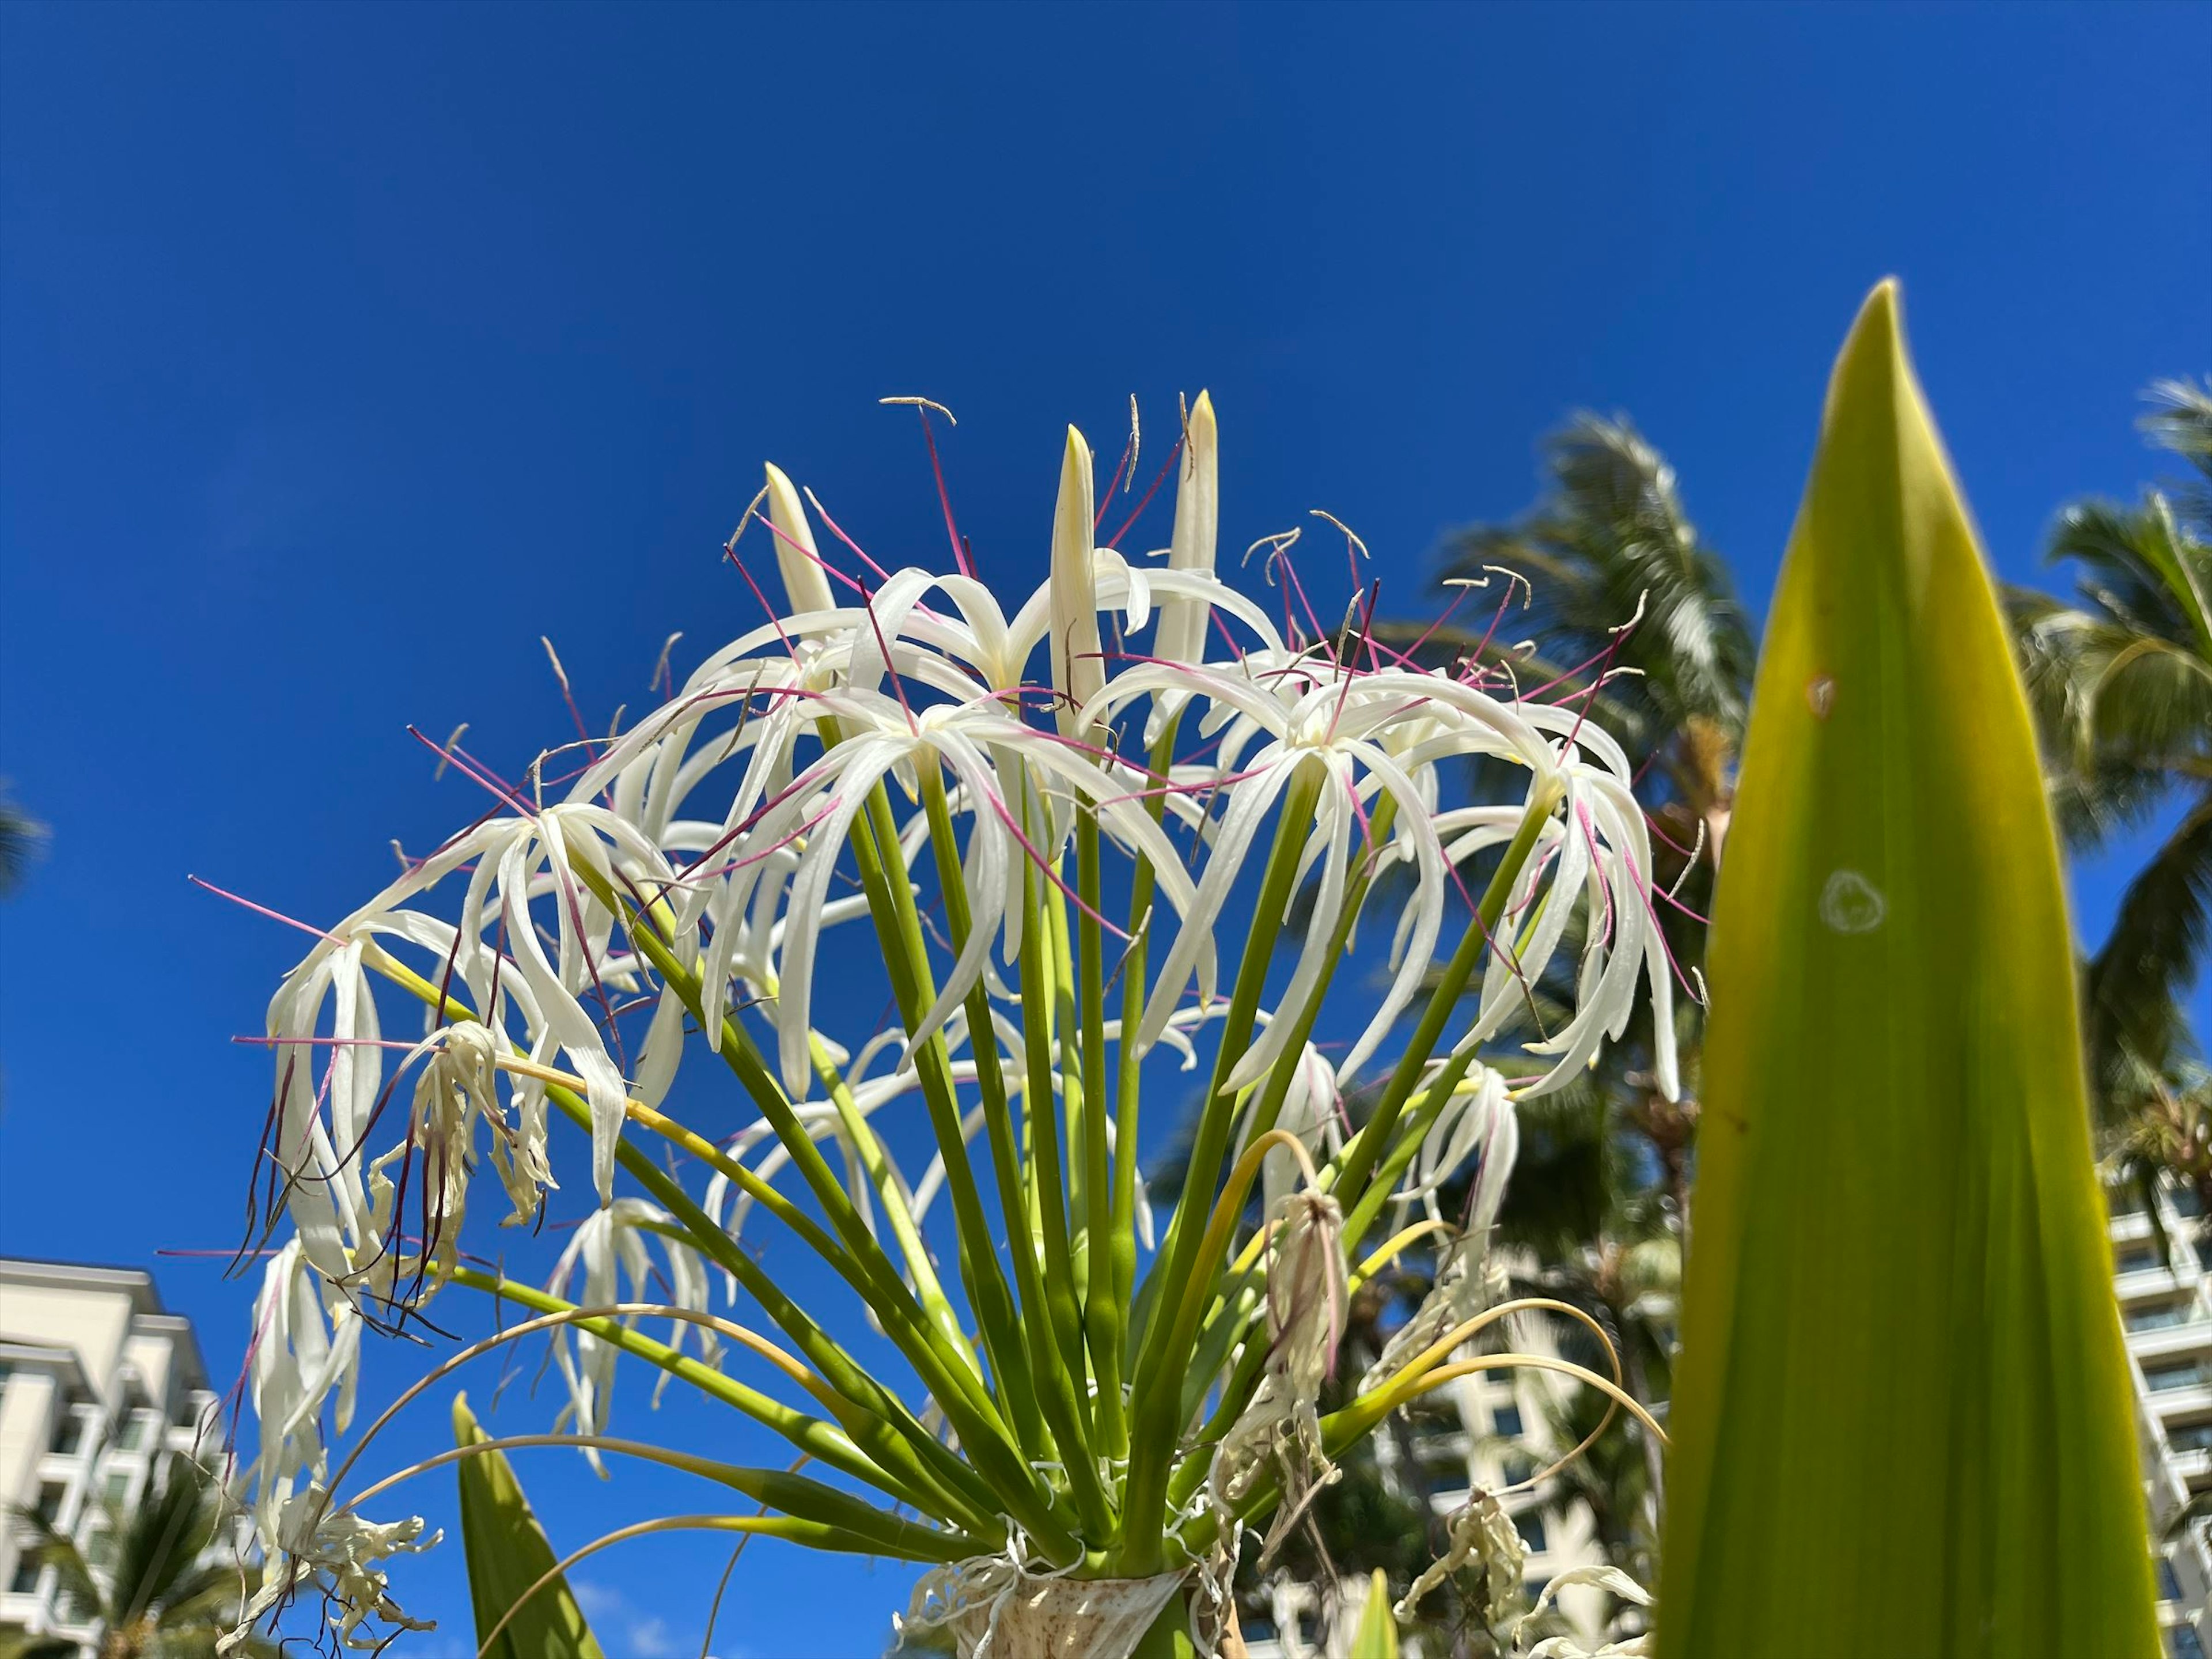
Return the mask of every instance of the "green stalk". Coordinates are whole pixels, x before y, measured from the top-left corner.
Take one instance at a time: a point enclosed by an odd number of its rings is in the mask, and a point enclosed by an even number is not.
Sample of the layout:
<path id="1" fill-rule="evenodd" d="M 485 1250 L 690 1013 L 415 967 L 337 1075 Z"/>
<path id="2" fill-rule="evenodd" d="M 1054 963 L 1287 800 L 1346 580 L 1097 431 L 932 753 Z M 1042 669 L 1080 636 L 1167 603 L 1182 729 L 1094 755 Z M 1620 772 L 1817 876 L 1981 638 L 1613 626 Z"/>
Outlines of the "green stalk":
<path id="1" fill-rule="evenodd" d="M 1513 888 L 1558 800 L 1558 785 L 1539 786 L 1531 794 L 1521 822 L 1478 906 L 1478 911 L 1438 980 L 1403 1054 L 1397 1060 L 1374 1113 L 1348 1150 L 1334 1189 L 1340 1203 L 1357 1203 L 1376 1161 L 1392 1143 L 1399 1116 L 1419 1084 L 1419 1076 L 1498 927 Z"/>
<path id="2" fill-rule="evenodd" d="M 679 1182 L 627 1140 L 617 1140 L 617 1160 L 690 1231 L 699 1248 L 743 1285 L 832 1387 L 880 1417 L 985 1515 L 1012 1513 L 1054 1559 L 1070 1559 L 1081 1547 L 1039 1492 L 1035 1474 L 1013 1449 L 963 1426 L 975 1416 L 938 1378 L 952 1379 L 927 1346 L 928 1328 L 877 1246 L 878 1273 L 863 1273 L 854 1285 L 874 1309 L 901 1347 L 940 1404 L 978 1465 L 990 1465 L 990 1483 L 944 1446 L 908 1409 L 826 1334 L 685 1194 Z M 475 1020 L 473 1011 L 380 951 L 365 961 L 451 1018 Z M 697 985 L 676 963 L 672 954 L 650 929 L 638 929 L 631 936 L 696 1012 Z M 580 1096 L 561 1085 L 548 1085 L 547 1098 L 587 1133 L 592 1127 L 591 1109 Z M 887 1299 L 880 1280 L 887 1275 L 898 1297 Z M 862 1441 L 864 1448 L 883 1462 L 878 1446 Z M 601 899 L 619 915 L 610 890 Z M 811 1152 L 813 1144 L 800 1132 L 797 1138 Z"/>
<path id="3" fill-rule="evenodd" d="M 637 1357 L 731 1406 L 780 1434 L 810 1457 L 870 1485 L 920 1511 L 967 1528 L 985 1525 L 988 1520 L 938 1486 L 908 1449 L 902 1474 L 887 1470 L 860 1449 L 848 1429 L 797 1410 L 729 1377 L 704 1362 L 647 1337 L 613 1319 L 593 1317 L 571 1321 L 573 1326 Z M 532 1286 L 464 1267 L 447 1274 L 448 1281 L 540 1313 L 567 1313 L 578 1305 Z M 849 1401 L 846 1406 L 855 1413 L 863 1410 Z"/>
<path id="4" fill-rule="evenodd" d="M 867 1121 L 822 1038 L 810 1033 L 809 1050 L 817 1078 L 826 1090 L 885 1215 L 885 1223 L 898 1245 L 920 1304 L 957 1355 L 969 1353 L 965 1331 L 944 1289 L 897 1177 L 880 1139 Z"/>
<path id="5" fill-rule="evenodd" d="M 1119 969 L 1122 978 L 1122 1020 L 1119 1048 L 1109 1217 L 1107 1229 L 1104 1318 L 1091 1322 L 1093 1368 L 1098 1381 L 1098 1444 L 1103 1457 L 1125 1459 L 1129 1447 L 1127 1414 L 1123 1400 L 1135 1279 L 1135 1208 L 1141 1066 L 1134 1040 L 1144 1003 L 1151 928 L 1156 900 L 1157 874 L 1148 858 L 1135 860 L 1129 911 L 1129 942 Z M 1156 825 L 1164 820 L 1165 800 L 1158 792 L 1165 785 L 1181 719 L 1179 711 L 1166 725 L 1148 757 L 1148 813 Z"/>
<path id="6" fill-rule="evenodd" d="M 1010 1370 L 1025 1369 L 1014 1354 L 1021 1341 L 1014 1303 L 994 1247 L 968 1153 L 947 1046 L 941 1033 L 933 1035 L 915 1057 L 924 1100 L 945 1165 L 946 1191 L 954 1212 L 962 1278 L 991 1358 L 994 1387 L 1003 1407 L 1002 1420 L 1010 1424 L 1014 1410 L 1008 1397 Z M 879 782 L 869 796 L 867 834 L 856 822 L 852 842 L 904 1019 L 911 1030 L 937 1000 L 919 917 L 899 854 L 897 835 L 887 794 Z"/>
<path id="7" fill-rule="evenodd" d="M 1282 921 L 1293 896 L 1298 860 L 1321 784 L 1313 769 L 1302 767 L 1283 792 L 1277 828 L 1227 1015 L 1186 1175 L 1184 1188 L 1150 1277 L 1159 1280 L 1161 1305 L 1172 1307 L 1180 1300 L 1191 1273 L 1191 1257 L 1197 1243 L 1188 1218 L 1205 1208 L 1214 1188 L 1236 1114 L 1237 1095 L 1227 1088 L 1227 1079 L 1248 1044 Z M 1158 1364 L 1156 1321 L 1140 1347 L 1136 1372 L 1136 1390 L 1142 1395 Z"/>
<path id="8" fill-rule="evenodd" d="M 724 1018 L 721 1051 L 725 1062 L 754 1099 L 866 1276 L 864 1295 L 961 1435 L 962 1441 L 980 1460 L 1002 1449 L 1010 1466 L 1027 1470 L 981 1382 L 963 1340 L 957 1345 L 926 1316 L 796 1115 L 750 1036 L 733 1018 Z M 571 865 L 603 904 L 628 921 L 631 940 L 703 1025 L 703 994 L 696 973 L 678 960 L 669 945 L 633 906 L 620 902 L 611 887 L 580 859 Z"/>
<path id="9" fill-rule="evenodd" d="M 600 1449 L 691 1474 L 727 1486 L 764 1506 L 844 1533 L 872 1547 L 871 1551 L 914 1561 L 945 1562 L 975 1553 L 979 1540 L 965 1534 L 945 1533 L 878 1510 L 834 1486 L 787 1471 L 726 1463 L 647 1443 L 602 1437 Z M 404 1479 L 471 1457 L 524 1448 L 573 1449 L 576 1437 L 563 1434 L 534 1434 L 499 1437 L 453 1449 L 417 1462 L 403 1474 L 366 1486 L 352 1504 L 368 1502 Z"/>
<path id="10" fill-rule="evenodd" d="M 994 1362 L 1004 1365 L 1017 1434 L 1031 1461 L 1049 1461 L 1056 1455 L 1044 1423 L 1054 1419 L 1056 1435 L 1067 1419 L 1056 1418 L 1048 1382 L 1065 1380 L 1059 1368 L 1038 1361 L 1048 1352 L 1051 1340 L 1026 1200 L 1026 1182 L 1015 1137 L 988 988 L 980 975 L 967 996 L 966 1007 L 989 1149 L 1018 1293 L 1021 1338 Z M 972 925 L 942 772 L 933 767 L 922 769 L 922 792 L 949 931 L 956 951 L 965 948 Z"/>
<path id="11" fill-rule="evenodd" d="M 1224 1262 L 1250 1188 L 1261 1170 L 1271 1142 L 1288 1143 L 1286 1133 L 1253 1139 L 1234 1165 L 1210 1210 L 1205 1231 L 1194 1252 L 1195 1268 L 1163 1333 L 1161 1364 L 1152 1389 L 1139 1390 L 1119 1567 L 1132 1577 L 1160 1571 L 1166 1518 L 1164 1503 L 1177 1437 L 1183 1422 L 1183 1383 L 1199 1325 L 1212 1297 L 1207 1289 Z M 1183 1202 L 1190 1202 L 1194 1189 L 1186 1188 Z"/>
<path id="12" fill-rule="evenodd" d="M 1052 1034 L 1044 1012 L 1051 1006 L 1049 945 L 1044 917 L 1043 872 L 1026 862 L 1024 887 L 1024 920 L 1021 960 L 1024 1007 L 1023 1026 L 1027 1074 L 1024 1117 L 1031 1141 L 1029 1172 L 1037 1204 L 1037 1220 L 1042 1231 L 1044 1285 L 1054 1357 L 1065 1373 L 1073 1396 L 1073 1443 L 1062 1436 L 1063 1463 L 1073 1480 L 1097 1492 L 1096 1510 L 1085 1522 L 1100 1526 L 1099 1538 L 1110 1528 L 1092 1455 L 1082 1315 L 1074 1286 L 1053 1075 Z"/>

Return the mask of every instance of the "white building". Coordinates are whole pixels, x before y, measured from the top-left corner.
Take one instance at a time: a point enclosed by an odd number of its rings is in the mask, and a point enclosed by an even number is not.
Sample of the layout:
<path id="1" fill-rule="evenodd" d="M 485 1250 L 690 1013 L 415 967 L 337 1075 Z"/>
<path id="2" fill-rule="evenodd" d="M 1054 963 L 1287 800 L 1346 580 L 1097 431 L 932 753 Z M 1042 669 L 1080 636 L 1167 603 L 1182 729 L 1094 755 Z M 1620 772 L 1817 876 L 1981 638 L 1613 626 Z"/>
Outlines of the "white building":
<path id="1" fill-rule="evenodd" d="M 2169 1246 L 2162 1254 L 2153 1216 L 2136 1193 L 2114 1193 L 2111 1231 L 2115 1253 L 2116 1285 L 2135 1387 L 2147 1493 L 2154 1535 L 2162 1534 L 2191 1498 L 2212 1493 L 2212 1234 L 2200 1237 L 2194 1193 L 2171 1186 L 2158 1194 L 2156 1218 Z M 2191 1524 L 2159 1551 L 2160 1619 L 2171 1659 L 2206 1659 L 2212 1652 L 2212 1546 L 2208 1546 L 2207 1519 Z"/>
<path id="2" fill-rule="evenodd" d="M 113 1540 L 105 1536 L 106 1499 L 126 1507 L 138 1501 L 162 1449 L 208 1456 L 221 1448 L 219 1409 L 188 1320 L 164 1312 L 149 1274 L 137 1270 L 0 1259 L 0 1515 L 33 1508 L 76 1540 L 97 1574 L 112 1556 Z M 0 1632 L 57 1633 L 88 1642 L 96 1634 L 80 1610 L 58 1595 L 53 1572 L 24 1558 L 21 1530 L 0 1521 Z"/>

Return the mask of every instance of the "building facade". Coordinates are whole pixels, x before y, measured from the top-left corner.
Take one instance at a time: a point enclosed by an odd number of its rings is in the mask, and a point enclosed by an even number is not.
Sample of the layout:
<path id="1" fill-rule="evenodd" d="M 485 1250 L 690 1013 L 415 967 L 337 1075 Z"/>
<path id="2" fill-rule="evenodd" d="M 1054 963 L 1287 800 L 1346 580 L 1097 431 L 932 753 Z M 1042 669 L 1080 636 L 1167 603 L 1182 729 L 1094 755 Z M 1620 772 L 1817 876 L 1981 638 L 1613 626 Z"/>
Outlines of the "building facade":
<path id="1" fill-rule="evenodd" d="M 2154 1538 L 2160 1540 L 2157 1566 L 2161 1630 L 2170 1659 L 2206 1659 L 2212 1651 L 2212 1514 L 2176 1523 L 2193 1498 L 2212 1504 L 2212 1229 L 2203 1228 L 2192 1190 L 2167 1184 L 2148 1205 L 2138 1192 L 2114 1191 L 2111 1222 L 2117 1290 L 2137 1405 L 2137 1420 Z"/>
<path id="2" fill-rule="evenodd" d="M 97 1575 L 107 1569 L 116 1547 L 106 1525 L 111 1506 L 126 1510 L 140 1499 L 162 1452 L 210 1458 L 221 1451 L 220 1414 L 189 1321 L 164 1311 L 149 1273 L 136 1270 L 0 1258 L 0 1516 L 33 1509 L 76 1540 Z M 62 1635 L 88 1644 L 97 1635 L 87 1609 L 73 1606 L 55 1583 L 55 1574 L 27 1558 L 21 1528 L 0 1522 L 0 1631 Z"/>

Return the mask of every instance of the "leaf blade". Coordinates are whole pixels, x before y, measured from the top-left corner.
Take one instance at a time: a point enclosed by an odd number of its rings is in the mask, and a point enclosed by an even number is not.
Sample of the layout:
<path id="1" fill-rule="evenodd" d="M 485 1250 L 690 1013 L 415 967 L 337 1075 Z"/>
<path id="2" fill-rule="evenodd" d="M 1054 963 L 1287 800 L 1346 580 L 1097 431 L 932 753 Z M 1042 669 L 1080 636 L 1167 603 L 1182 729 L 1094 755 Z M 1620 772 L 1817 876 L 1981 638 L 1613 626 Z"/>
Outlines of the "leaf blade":
<path id="1" fill-rule="evenodd" d="M 2149 1568 L 2128 1384 L 2084 1104 L 2070 936 L 2027 708 L 1978 547 L 1904 349 L 1893 288 L 1870 296 L 1837 364 L 1814 466 L 1773 605 L 1713 932 L 1700 1165 L 1685 1296 L 1657 1641 L 1661 1656 L 1758 1651 L 1783 1635 L 1808 1659 L 1879 1651 L 2027 1655 L 2154 1653 Z"/>
<path id="2" fill-rule="evenodd" d="M 477 1639 L 480 1648 L 511 1607 L 556 1565 L 556 1558 L 504 1454 L 495 1451 L 463 1458 L 456 1465 L 460 1501 L 460 1523 Z M 605 1659 L 563 1576 L 539 1588 L 507 1622 L 485 1651 L 484 1659 Z M 489 1440 L 462 1395 L 457 1394 L 452 1413 L 457 1445 L 466 1446 Z"/>

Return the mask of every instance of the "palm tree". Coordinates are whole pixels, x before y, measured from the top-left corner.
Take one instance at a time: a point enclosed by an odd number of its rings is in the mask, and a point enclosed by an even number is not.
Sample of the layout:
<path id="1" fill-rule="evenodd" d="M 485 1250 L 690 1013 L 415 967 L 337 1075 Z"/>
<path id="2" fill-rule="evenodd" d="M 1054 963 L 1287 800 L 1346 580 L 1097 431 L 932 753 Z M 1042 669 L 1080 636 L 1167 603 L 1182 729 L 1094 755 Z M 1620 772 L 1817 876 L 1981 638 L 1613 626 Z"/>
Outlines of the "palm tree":
<path id="1" fill-rule="evenodd" d="M 11 892 L 19 885 L 31 861 L 35 858 L 48 833 L 45 825 L 25 812 L 7 796 L 4 783 L 0 783 L 0 896 Z"/>
<path id="2" fill-rule="evenodd" d="M 2022 666 L 2041 732 L 2058 819 L 2075 848 L 2094 849 L 2163 810 L 2179 809 L 2179 823 L 2126 887 L 2111 933 L 2084 969 L 2084 1028 L 2096 1093 L 2107 1131 L 2141 1152 L 2164 1146 L 2177 1155 L 2168 1164 L 2212 1198 L 2212 1157 L 2204 1146 L 2200 1107 L 2195 1134 L 2162 1135 L 2151 1122 L 2187 1099 L 2197 1047 L 2181 1005 L 2212 944 L 2212 387 L 2173 380 L 2154 386 L 2143 426 L 2155 445 L 2185 459 L 2195 475 L 2172 487 L 2147 489 L 2137 504 L 2085 501 L 2062 512 L 2046 553 L 2051 563 L 2070 562 L 2078 571 L 2076 603 L 2026 590 L 2009 596 Z"/>
<path id="3" fill-rule="evenodd" d="M 1578 414 L 1543 445 L 1544 492 L 1532 509 L 1509 524 L 1469 526 L 1446 539 L 1442 578 L 1449 585 L 1508 571 L 1527 583 L 1499 629 L 1480 612 L 1470 626 L 1429 630 L 1402 625 L 1389 631 L 1394 641 L 1419 641 L 1425 659 L 1478 658 L 1531 685 L 1531 676 L 1587 687 L 1592 712 L 1623 742 L 1639 773 L 1638 793 L 1654 825 L 1656 872 L 1680 900 L 1663 918 L 1674 957 L 1686 975 L 1703 963 L 1703 928 L 1694 916 L 1706 910 L 1733 807 L 1735 774 L 1756 661 L 1756 637 L 1725 563 L 1686 516 L 1673 467 L 1626 417 Z M 1697 1115 L 1693 1098 L 1670 1103 L 1654 1087 L 1648 1064 L 1649 1033 L 1609 1051 L 1601 1085 L 1620 1127 L 1647 1147 L 1679 1226 L 1685 1218 Z M 1677 1033 L 1686 1085 L 1694 1091 L 1698 1011 L 1685 1000 Z M 1517 656 L 1510 642 L 1526 635 L 1544 641 L 1546 658 Z M 1505 594 L 1505 580 L 1493 577 L 1480 605 L 1493 607 Z"/>
<path id="4" fill-rule="evenodd" d="M 131 1510 L 110 1503 L 106 1517 L 106 1534 L 114 1543 L 112 1569 L 97 1569 L 76 1541 L 33 1510 L 19 1510 L 16 1519 L 29 1533 L 25 1559 L 55 1570 L 65 1601 L 99 1626 L 95 1659 L 214 1659 L 216 1642 L 233 1629 L 243 1600 L 240 1571 L 234 1564 L 200 1564 L 217 1534 L 226 1509 L 222 1492 L 207 1471 L 190 1459 L 172 1455 L 156 1468 L 145 1497 Z M 0 1638 L 0 1659 L 77 1659 L 77 1643 L 52 1635 Z M 254 1636 L 231 1650 L 254 1659 L 275 1659 L 276 1645 Z"/>
<path id="5" fill-rule="evenodd" d="M 1530 605 L 1510 624 L 1515 635 L 1534 635 L 1571 680 L 1588 681 L 1597 665 L 1634 671 L 1606 685 L 1608 726 L 1656 775 L 1653 795 L 1692 831 L 1702 823 L 1715 860 L 1725 833 L 1733 793 L 1733 763 L 1745 725 L 1757 643 L 1725 564 L 1686 516 L 1672 467 L 1626 417 L 1579 413 L 1543 445 L 1547 490 L 1533 509 L 1510 525 L 1479 525 L 1457 531 L 1445 544 L 1445 580 L 1480 580 L 1489 568 L 1511 570 L 1528 581 Z"/>

